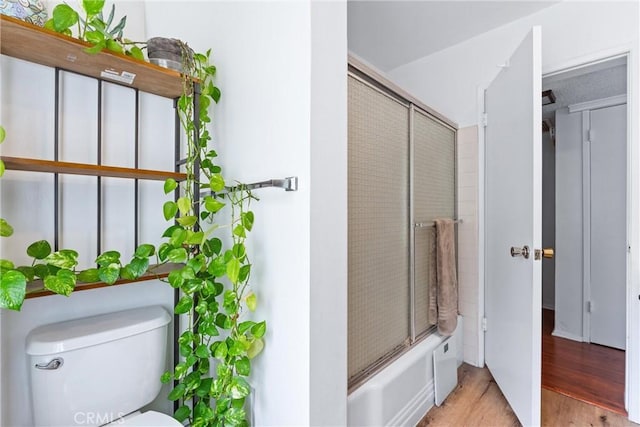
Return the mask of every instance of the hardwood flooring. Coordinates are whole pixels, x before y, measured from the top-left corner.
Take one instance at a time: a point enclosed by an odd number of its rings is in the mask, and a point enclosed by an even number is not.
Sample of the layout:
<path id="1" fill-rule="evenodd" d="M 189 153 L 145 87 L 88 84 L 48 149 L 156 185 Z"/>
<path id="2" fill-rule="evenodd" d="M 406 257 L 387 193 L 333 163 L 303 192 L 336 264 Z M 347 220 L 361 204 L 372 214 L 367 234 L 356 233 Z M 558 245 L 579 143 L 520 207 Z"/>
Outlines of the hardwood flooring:
<path id="1" fill-rule="evenodd" d="M 551 335 L 554 327 L 554 312 L 550 310 L 543 310 L 542 343 L 542 387 L 607 409 L 625 415 L 627 414 L 624 407 L 625 351 L 598 345 L 579 342 L 557 337 Z"/>
<path id="2" fill-rule="evenodd" d="M 449 396 L 442 406 L 432 408 L 418 424 L 418 427 L 443 427 L 447 426 L 456 427 L 485 427 L 520 426 L 518 420 L 487 369 L 463 364 L 459 369 L 459 385 Z M 549 390 L 542 389 L 542 405 L 541 424 L 546 427 L 583 426 L 618 427 L 639 425 L 627 420 L 625 416 L 573 399 Z"/>

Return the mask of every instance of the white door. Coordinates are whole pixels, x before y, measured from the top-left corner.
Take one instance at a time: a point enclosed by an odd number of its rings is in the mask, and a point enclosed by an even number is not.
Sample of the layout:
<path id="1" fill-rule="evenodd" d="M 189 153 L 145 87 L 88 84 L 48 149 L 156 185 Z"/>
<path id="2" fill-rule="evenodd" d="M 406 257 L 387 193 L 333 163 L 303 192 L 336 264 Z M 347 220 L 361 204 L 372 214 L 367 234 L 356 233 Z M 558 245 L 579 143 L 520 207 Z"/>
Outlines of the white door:
<path id="1" fill-rule="evenodd" d="M 534 249 L 540 249 L 541 240 L 541 27 L 534 27 L 486 91 L 485 104 L 488 122 L 485 133 L 485 313 L 487 320 L 487 329 L 485 337 L 485 356 L 486 362 L 498 385 L 523 425 L 540 425 L 541 327 L 541 261 L 534 260 Z M 526 245 L 531 253 L 528 258 L 522 256 L 512 257 L 510 247 L 521 248 Z"/>
<path id="2" fill-rule="evenodd" d="M 626 202 L 627 180 L 626 104 L 590 111 L 590 164 L 591 174 L 590 185 L 591 216 L 590 233 L 591 237 L 590 258 L 590 342 L 596 343 L 625 350 L 626 330 L 626 267 L 627 251 Z"/>

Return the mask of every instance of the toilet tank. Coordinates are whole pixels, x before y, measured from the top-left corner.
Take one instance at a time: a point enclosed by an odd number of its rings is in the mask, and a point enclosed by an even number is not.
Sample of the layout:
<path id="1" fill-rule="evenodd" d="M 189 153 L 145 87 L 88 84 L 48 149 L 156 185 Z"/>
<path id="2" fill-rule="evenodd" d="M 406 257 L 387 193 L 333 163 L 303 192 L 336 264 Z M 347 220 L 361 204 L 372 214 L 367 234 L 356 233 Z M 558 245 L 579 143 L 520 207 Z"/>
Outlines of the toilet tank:
<path id="1" fill-rule="evenodd" d="M 172 316 L 161 306 L 150 306 L 42 326 L 30 331 L 26 341 L 26 352 L 28 357 L 34 426 L 93 426 L 102 425 L 141 408 L 155 399 L 161 389 L 160 376 L 165 369 L 168 325 Z"/>

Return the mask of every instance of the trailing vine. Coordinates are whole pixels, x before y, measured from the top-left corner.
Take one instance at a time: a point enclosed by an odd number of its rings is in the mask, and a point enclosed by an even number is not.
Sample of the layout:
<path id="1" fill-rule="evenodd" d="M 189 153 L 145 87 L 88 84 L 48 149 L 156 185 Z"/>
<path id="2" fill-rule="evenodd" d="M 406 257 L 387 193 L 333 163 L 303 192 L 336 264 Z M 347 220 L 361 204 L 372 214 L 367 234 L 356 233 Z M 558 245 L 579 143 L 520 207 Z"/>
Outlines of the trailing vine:
<path id="1" fill-rule="evenodd" d="M 183 92 L 177 102 L 177 110 L 184 133 L 186 180 L 179 183 L 172 179 L 165 180 L 164 194 L 177 194 L 176 199 L 163 203 L 163 217 L 171 223 L 162 234 L 163 242 L 157 247 L 148 243 L 138 246 L 129 262 L 123 262 L 118 251 L 105 251 L 95 259 L 96 267 L 77 271 L 78 253 L 70 248 L 53 251 L 50 244 L 43 240 L 32 243 L 25 252 L 33 259 L 31 265 L 19 266 L 8 260 L 0 259 L 0 308 L 20 310 L 27 292 L 27 285 L 41 279 L 42 288 L 69 297 L 78 282 L 112 284 L 121 279 L 136 279 L 163 264 L 174 263 L 180 265 L 163 280 L 180 291 L 180 298 L 174 309 L 186 322 L 186 330 L 177 339 L 181 358 L 172 371 L 165 372 L 160 380 L 165 383 L 172 381 L 176 383 L 169 395 L 170 400 L 180 402 L 174 417 L 181 422 L 188 420 L 191 426 L 248 426 L 245 402 L 252 390 L 247 380 L 251 373 L 251 360 L 263 350 L 266 322 L 246 319 L 246 310 L 255 311 L 258 299 L 249 286 L 252 265 L 247 254 L 246 239 L 254 224 L 254 213 L 250 209 L 251 201 L 257 200 L 243 184 L 227 187 L 221 166 L 216 163 L 217 153 L 210 146 L 212 138 L 209 130 L 211 105 L 219 101 L 221 94 L 214 82 L 216 68 L 210 61 L 211 51 L 195 54 L 185 43 L 179 42 L 182 50 L 183 71 L 182 76 Z M 86 51 L 95 53 L 104 48 L 127 54 L 140 59 L 142 52 L 138 46 L 122 37 L 126 16 L 111 30 L 114 13 L 113 8 L 106 21 L 101 13 L 105 0 L 83 0 L 84 19 L 65 3 L 55 7 L 52 19 L 44 26 L 70 36 L 72 27 L 77 25 L 78 38 L 91 42 L 94 46 Z M 7 238 L 14 231 L 4 219 L 0 219 L 0 235 Z M 209 194 L 202 198 L 194 190 L 196 183 Z M 223 211 L 231 215 L 228 222 L 218 219 Z M 4 129 L 0 127 L 0 143 L 4 138 Z M 5 165 L 0 163 L 0 177 Z"/>

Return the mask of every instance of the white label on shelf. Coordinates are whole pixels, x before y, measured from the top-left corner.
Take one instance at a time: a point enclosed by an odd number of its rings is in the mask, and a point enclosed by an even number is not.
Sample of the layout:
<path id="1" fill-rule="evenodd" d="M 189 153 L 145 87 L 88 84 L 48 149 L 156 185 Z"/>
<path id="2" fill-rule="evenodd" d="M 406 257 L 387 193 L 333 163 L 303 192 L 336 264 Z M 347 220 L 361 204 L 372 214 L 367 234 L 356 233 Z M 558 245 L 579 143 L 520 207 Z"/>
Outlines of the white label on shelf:
<path id="1" fill-rule="evenodd" d="M 136 76 L 136 74 L 124 71 L 120 74 L 116 71 L 107 69 L 101 72 L 101 77 L 107 79 L 113 80 L 127 84 L 132 84 Z"/>

